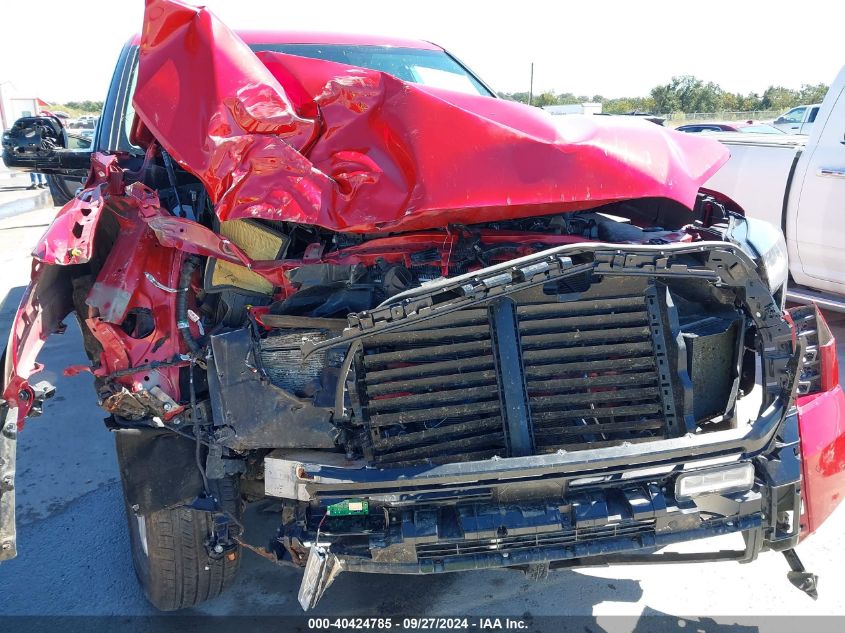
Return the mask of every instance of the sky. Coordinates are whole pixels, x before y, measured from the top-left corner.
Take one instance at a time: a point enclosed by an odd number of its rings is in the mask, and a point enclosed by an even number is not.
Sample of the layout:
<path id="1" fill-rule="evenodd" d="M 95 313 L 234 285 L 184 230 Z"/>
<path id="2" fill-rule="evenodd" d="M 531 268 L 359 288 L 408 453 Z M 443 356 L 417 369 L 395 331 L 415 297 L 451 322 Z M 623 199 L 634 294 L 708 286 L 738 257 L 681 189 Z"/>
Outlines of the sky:
<path id="1" fill-rule="evenodd" d="M 793 1 L 744 2 L 716 0 L 706 2 L 606 0 L 420 0 L 325 0 L 302 2 L 283 0 L 210 0 L 204 3 L 232 28 L 325 31 L 379 34 L 430 40 L 452 51 L 497 91 L 528 91 L 530 64 L 534 63 L 534 89 L 610 97 L 647 95 L 651 88 L 677 75 L 691 74 L 733 92 L 761 92 L 771 84 L 797 88 L 802 84 L 830 83 L 845 61 L 840 37 L 845 19 L 845 2 L 834 0 L 816 3 L 810 13 Z M 104 98 L 114 64 L 123 42 L 141 27 L 144 0 L 3 0 L 0 6 L 0 82 L 10 82 L 17 96 L 38 96 L 49 102 Z"/>

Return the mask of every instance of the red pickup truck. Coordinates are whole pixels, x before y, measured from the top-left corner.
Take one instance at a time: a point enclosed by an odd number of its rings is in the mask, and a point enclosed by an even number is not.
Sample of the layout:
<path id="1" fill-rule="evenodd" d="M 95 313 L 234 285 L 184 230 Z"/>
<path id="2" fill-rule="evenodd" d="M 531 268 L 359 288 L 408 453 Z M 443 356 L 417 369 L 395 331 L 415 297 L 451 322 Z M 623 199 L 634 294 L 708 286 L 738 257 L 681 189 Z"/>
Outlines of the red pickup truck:
<path id="1" fill-rule="evenodd" d="M 832 335 L 815 307 L 785 311 L 785 243 L 776 228 L 747 218 L 729 198 L 701 186 L 728 158 L 724 145 L 625 117 L 552 118 L 537 109 L 502 100 L 452 56 L 433 44 L 354 36 L 231 32 L 210 13 L 172 0 L 149 0 L 143 30 L 121 53 L 90 154 L 44 156 L 36 168 L 56 174 L 85 169 L 88 181 L 35 245 L 32 280 L 18 311 L 5 359 L 0 467 L 0 559 L 15 556 L 14 459 L 17 433 L 53 391 L 36 377 L 40 346 L 72 314 L 82 330 L 99 401 L 116 440 L 136 572 L 152 604 L 166 610 L 192 606 L 219 594 L 234 578 L 244 546 L 242 504 L 270 497 L 278 502 L 279 529 L 266 551 L 276 563 L 304 568 L 299 602 L 311 609 L 339 572 L 439 573 L 506 566 L 539 578 L 552 569 L 598 564 L 751 559 L 766 550 L 785 552 L 793 584 L 814 595 L 816 578 L 802 566 L 793 548 L 831 514 L 842 494 L 844 407 Z M 668 546 L 730 533 L 739 541 L 734 550 L 671 552 Z"/>

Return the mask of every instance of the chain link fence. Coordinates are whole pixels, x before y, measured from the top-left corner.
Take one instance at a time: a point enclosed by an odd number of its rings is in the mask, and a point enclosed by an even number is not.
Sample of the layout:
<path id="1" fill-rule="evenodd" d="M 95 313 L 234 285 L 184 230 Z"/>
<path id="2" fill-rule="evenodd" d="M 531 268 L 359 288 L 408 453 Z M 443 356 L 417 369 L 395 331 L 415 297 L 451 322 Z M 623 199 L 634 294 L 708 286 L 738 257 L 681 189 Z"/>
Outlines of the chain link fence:
<path id="1" fill-rule="evenodd" d="M 781 110 L 758 110 L 754 111 L 727 111 L 704 113 L 695 112 L 691 113 L 676 112 L 665 115 L 667 121 L 677 123 L 715 121 L 763 120 L 776 118 L 781 114 Z"/>

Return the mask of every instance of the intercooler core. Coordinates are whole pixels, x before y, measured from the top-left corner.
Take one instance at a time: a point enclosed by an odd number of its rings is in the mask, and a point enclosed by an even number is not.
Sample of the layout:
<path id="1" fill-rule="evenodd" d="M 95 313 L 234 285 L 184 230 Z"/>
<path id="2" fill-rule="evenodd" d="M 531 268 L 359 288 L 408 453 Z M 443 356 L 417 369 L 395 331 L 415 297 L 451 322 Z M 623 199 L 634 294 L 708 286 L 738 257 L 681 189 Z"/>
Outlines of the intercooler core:
<path id="1" fill-rule="evenodd" d="M 667 353 L 672 336 L 667 327 L 665 288 L 644 277 L 595 277 L 580 284 L 552 283 L 523 290 L 487 304 L 462 310 L 398 330 L 365 338 L 356 363 L 355 409 L 365 425 L 364 455 L 373 463 L 387 467 L 424 463 L 439 463 L 574 450 L 661 439 L 677 431 L 674 359 Z"/>

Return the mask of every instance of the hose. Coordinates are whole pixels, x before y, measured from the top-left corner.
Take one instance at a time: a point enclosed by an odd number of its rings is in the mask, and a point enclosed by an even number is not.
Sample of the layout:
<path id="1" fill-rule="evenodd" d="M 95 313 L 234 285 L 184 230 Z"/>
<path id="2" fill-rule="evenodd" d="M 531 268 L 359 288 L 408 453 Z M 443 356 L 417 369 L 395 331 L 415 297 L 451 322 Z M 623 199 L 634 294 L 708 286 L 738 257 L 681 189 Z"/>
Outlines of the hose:
<path id="1" fill-rule="evenodd" d="M 190 330 L 190 323 L 187 312 L 187 296 L 192 276 L 199 266 L 199 261 L 197 257 L 193 256 L 189 256 L 183 262 L 180 274 L 175 303 L 177 327 L 184 342 L 190 353 L 196 357 L 201 357 L 203 352 L 202 348 L 199 344 L 193 337 Z"/>
<path id="2" fill-rule="evenodd" d="M 195 361 L 204 354 L 202 348 L 192 336 L 187 311 L 187 297 L 192 277 L 200 263 L 196 256 L 188 256 L 184 261 L 181 268 L 177 290 L 175 307 L 176 311 L 177 327 L 183 340 L 193 357 L 189 369 L 189 391 L 195 441 L 195 461 L 203 481 L 203 487 L 206 497 L 210 494 L 208 479 L 201 458 L 201 447 L 202 443 L 194 380 Z"/>
<path id="3" fill-rule="evenodd" d="M 180 199 L 176 177 L 171 157 L 166 150 L 162 146 L 161 153 L 170 185 L 173 189 L 176 202 L 176 207 L 179 211 L 178 215 L 183 218 L 186 217 L 186 213 L 183 207 Z"/>
<path id="4" fill-rule="evenodd" d="M 189 381 L 190 402 L 192 411 L 193 430 L 195 438 L 195 461 L 203 482 L 203 490 L 206 496 L 210 496 L 210 489 L 207 475 L 201 458 L 202 444 L 200 427 L 194 381 L 194 373 L 195 365 L 193 361 L 190 366 Z"/>

